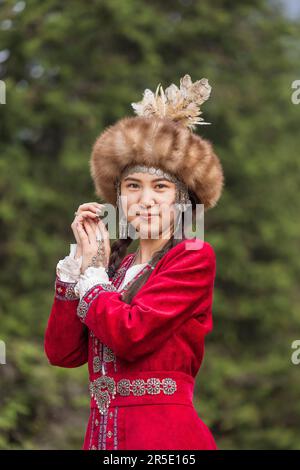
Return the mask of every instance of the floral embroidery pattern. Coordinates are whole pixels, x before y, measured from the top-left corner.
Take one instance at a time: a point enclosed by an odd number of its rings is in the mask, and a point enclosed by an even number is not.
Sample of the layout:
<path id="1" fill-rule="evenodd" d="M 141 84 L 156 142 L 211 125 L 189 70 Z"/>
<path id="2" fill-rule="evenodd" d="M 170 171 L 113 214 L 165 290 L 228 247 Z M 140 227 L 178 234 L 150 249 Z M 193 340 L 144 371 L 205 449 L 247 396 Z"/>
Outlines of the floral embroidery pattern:
<path id="1" fill-rule="evenodd" d="M 115 357 L 115 355 L 113 351 L 106 345 L 104 345 L 103 356 L 103 360 L 106 362 L 110 362 L 114 361 Z"/>
<path id="2" fill-rule="evenodd" d="M 96 373 L 100 372 L 101 368 L 101 363 L 100 358 L 99 356 L 95 356 L 93 359 L 93 372 Z"/>

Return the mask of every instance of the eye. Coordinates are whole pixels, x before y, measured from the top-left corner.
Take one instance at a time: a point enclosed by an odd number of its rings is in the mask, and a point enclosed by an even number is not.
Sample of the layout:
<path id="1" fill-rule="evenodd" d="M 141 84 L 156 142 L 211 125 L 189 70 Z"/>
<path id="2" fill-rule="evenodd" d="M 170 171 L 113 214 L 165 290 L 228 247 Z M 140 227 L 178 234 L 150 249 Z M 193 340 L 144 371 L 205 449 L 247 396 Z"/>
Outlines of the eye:
<path id="1" fill-rule="evenodd" d="M 136 183 L 130 183 L 126 186 L 129 187 L 133 186 L 131 185 L 138 186 L 138 184 Z"/>
<path id="2" fill-rule="evenodd" d="M 168 188 L 166 187 L 168 186 L 162 183 L 159 183 L 155 186 L 159 186 L 163 187 L 158 189 Z"/>

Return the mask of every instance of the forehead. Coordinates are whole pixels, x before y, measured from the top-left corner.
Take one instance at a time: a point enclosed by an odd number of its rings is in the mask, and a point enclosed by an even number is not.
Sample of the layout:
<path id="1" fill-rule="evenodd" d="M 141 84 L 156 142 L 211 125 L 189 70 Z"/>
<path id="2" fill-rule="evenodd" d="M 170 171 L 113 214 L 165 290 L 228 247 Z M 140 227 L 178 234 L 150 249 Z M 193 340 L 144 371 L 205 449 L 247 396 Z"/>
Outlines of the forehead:
<path id="1" fill-rule="evenodd" d="M 153 175 L 149 173 L 139 172 L 134 172 L 122 178 L 122 182 L 123 180 L 124 182 L 134 180 L 134 181 L 147 182 L 166 181 L 170 182 L 168 178 L 161 176 Z"/>

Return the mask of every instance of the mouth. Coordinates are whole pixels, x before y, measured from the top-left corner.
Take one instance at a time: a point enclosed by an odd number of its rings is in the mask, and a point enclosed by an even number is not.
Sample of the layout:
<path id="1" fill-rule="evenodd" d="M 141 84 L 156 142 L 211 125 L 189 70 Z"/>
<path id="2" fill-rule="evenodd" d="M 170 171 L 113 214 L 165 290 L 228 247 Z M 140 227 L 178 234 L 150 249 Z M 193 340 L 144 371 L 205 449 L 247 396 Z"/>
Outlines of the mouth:
<path id="1" fill-rule="evenodd" d="M 156 217 L 160 214 L 146 214 L 138 213 L 137 215 L 141 218 L 139 219 L 145 220 L 149 220 L 154 217 Z"/>

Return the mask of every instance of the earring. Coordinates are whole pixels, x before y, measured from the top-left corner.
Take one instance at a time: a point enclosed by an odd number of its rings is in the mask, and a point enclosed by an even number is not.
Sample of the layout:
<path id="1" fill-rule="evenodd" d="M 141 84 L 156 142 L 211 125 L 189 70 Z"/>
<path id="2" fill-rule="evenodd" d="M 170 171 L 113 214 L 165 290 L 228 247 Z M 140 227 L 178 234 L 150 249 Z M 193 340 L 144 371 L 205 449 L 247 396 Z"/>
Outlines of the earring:
<path id="1" fill-rule="evenodd" d="M 181 230 L 179 230 L 181 225 L 182 215 L 182 193 L 179 188 L 176 187 L 176 193 L 175 202 L 176 206 L 178 209 L 178 214 L 176 211 L 177 217 L 174 227 L 174 237 L 177 238 L 181 237 Z M 179 237 L 177 237 L 177 235 L 178 233 Z"/>
<path id="2" fill-rule="evenodd" d="M 127 237 L 127 232 L 128 226 L 126 222 L 125 223 L 125 219 L 121 219 L 119 226 L 119 238 L 124 239 L 128 238 Z"/>
<path id="3" fill-rule="evenodd" d="M 182 204 L 184 204 L 183 208 L 183 212 L 185 212 L 188 208 L 188 206 L 192 205 L 192 203 L 190 199 L 189 198 Z"/>
<path id="4" fill-rule="evenodd" d="M 182 236 L 182 230 L 179 230 L 181 226 L 182 222 L 182 213 L 186 211 L 188 207 L 191 203 L 188 192 L 185 188 L 183 189 L 177 187 L 176 190 L 176 198 L 175 200 L 177 204 L 178 210 L 178 218 L 176 222 L 176 225 L 174 229 L 174 234 L 178 232 L 179 235 Z"/>
<path id="5" fill-rule="evenodd" d="M 128 235 L 128 224 L 127 219 L 124 213 L 123 212 L 121 203 L 120 192 L 119 188 L 118 187 L 117 196 L 117 206 L 119 210 L 119 214 L 121 214 L 121 216 L 119 226 L 119 238 L 124 239 L 126 239 Z"/>

